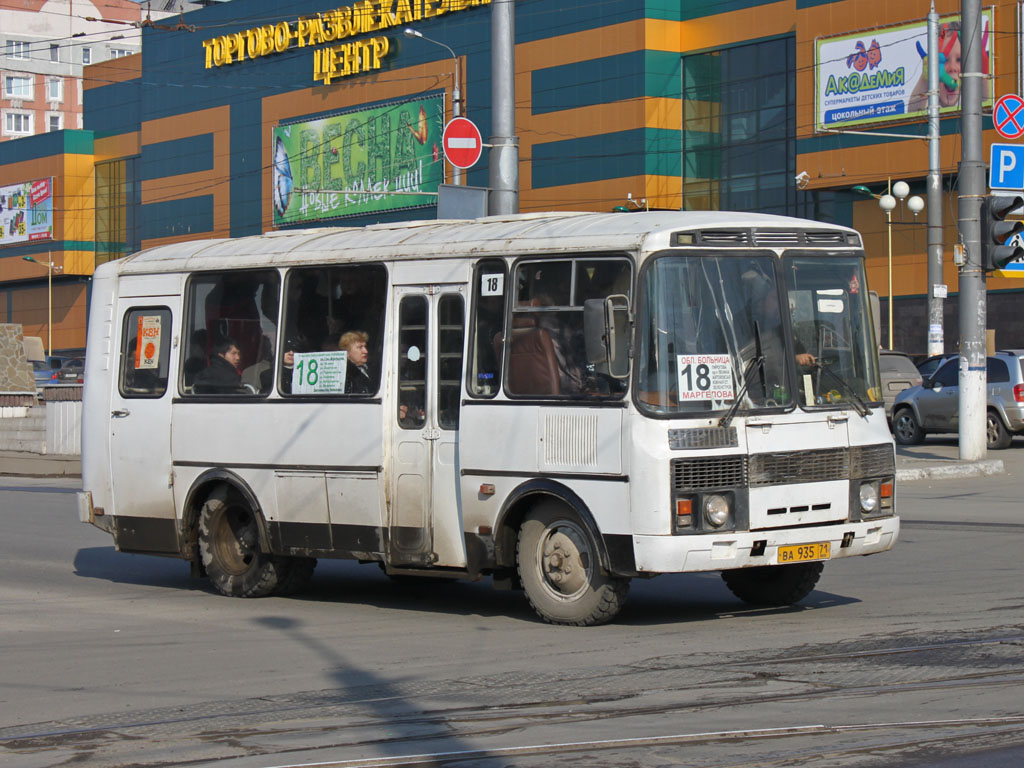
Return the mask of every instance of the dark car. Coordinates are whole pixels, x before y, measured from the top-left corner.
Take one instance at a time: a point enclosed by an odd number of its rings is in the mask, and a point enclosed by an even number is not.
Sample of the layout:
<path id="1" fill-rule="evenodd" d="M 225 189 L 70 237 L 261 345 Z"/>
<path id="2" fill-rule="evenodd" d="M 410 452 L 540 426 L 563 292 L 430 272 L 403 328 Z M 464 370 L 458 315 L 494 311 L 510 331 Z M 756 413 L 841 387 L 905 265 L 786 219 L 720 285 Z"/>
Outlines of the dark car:
<path id="1" fill-rule="evenodd" d="M 57 372 L 57 377 L 54 383 L 69 384 L 82 384 L 84 373 L 84 360 L 80 358 L 72 358 L 67 360 Z"/>
<path id="2" fill-rule="evenodd" d="M 886 418 L 891 421 L 893 404 L 898 394 L 904 390 L 922 384 L 922 377 L 915 366 L 910 356 L 904 353 L 890 350 L 881 350 L 879 354 L 882 389 Z"/>

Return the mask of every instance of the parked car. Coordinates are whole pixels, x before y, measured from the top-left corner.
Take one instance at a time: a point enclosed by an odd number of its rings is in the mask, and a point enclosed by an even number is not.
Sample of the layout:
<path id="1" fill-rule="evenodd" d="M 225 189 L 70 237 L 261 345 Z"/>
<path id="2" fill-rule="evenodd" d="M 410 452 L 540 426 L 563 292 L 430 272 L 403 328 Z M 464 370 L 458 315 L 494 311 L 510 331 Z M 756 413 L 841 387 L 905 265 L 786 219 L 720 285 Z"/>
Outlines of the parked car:
<path id="1" fill-rule="evenodd" d="M 891 421 L 893 404 L 898 394 L 903 390 L 922 384 L 922 377 L 915 366 L 910 356 L 904 353 L 890 350 L 881 350 L 879 354 L 882 389 L 886 418 Z"/>
<path id="2" fill-rule="evenodd" d="M 55 383 L 68 384 L 79 384 L 83 383 L 84 369 L 84 360 L 81 358 L 70 358 L 64 362 L 62 366 L 57 372 L 57 378 Z"/>
<path id="3" fill-rule="evenodd" d="M 935 373 L 920 385 L 904 390 L 897 396 L 893 407 L 892 428 L 896 442 L 906 445 L 920 444 L 927 433 L 946 433 L 959 431 L 959 356 L 948 358 Z M 1024 350 L 1003 350 L 987 358 L 987 444 L 990 449 L 1008 448 L 1014 434 L 1024 433 Z"/>
<path id="4" fill-rule="evenodd" d="M 43 386 L 58 382 L 58 373 L 67 358 L 56 356 L 48 356 L 45 360 L 32 360 L 34 380 L 37 388 Z"/>

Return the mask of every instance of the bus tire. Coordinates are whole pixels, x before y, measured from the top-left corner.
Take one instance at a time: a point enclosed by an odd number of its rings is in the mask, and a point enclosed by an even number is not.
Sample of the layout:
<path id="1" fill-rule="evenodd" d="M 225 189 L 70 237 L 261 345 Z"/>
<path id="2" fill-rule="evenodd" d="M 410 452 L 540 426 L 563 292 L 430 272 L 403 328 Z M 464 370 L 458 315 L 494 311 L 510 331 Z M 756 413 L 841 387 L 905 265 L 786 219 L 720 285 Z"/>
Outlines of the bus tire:
<path id="1" fill-rule="evenodd" d="M 214 587 L 222 594 L 233 597 L 259 597 L 271 594 L 278 588 L 287 567 L 283 558 L 276 558 L 261 551 L 258 524 L 255 514 L 244 502 L 228 497 L 214 496 L 206 501 L 200 513 L 198 542 L 201 560 Z"/>
<path id="2" fill-rule="evenodd" d="M 282 567 L 274 594 L 280 596 L 296 594 L 304 590 L 311 581 L 317 562 L 316 558 L 297 556 L 277 557 Z"/>
<path id="3" fill-rule="evenodd" d="M 812 562 L 786 565 L 764 566 L 722 571 L 722 576 L 726 585 L 735 596 L 750 605 L 762 607 L 778 607 L 792 605 L 803 599 L 813 590 L 819 579 L 824 567 L 822 562 Z"/>
<path id="4" fill-rule="evenodd" d="M 542 504 L 527 514 L 519 531 L 517 546 L 517 560 L 519 576 L 530 604 L 541 618 L 549 623 L 580 626 L 592 626 L 609 622 L 618 614 L 625 602 L 629 585 L 629 579 L 611 576 L 603 571 L 597 549 L 589 532 L 565 505 L 552 502 Z"/>

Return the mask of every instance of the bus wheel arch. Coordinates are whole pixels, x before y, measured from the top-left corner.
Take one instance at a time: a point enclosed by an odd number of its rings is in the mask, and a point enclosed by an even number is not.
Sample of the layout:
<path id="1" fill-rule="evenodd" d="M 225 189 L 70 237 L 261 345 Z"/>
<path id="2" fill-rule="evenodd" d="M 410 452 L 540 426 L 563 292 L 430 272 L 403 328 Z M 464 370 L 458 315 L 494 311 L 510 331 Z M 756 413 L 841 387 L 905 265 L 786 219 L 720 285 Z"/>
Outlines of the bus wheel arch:
<path id="1" fill-rule="evenodd" d="M 496 521 L 494 528 L 495 559 L 499 567 L 516 567 L 516 554 L 519 531 L 529 512 L 539 505 L 549 502 L 562 503 L 572 510 L 589 532 L 596 545 L 601 567 L 610 571 L 610 561 L 600 529 L 587 506 L 571 489 L 554 481 L 539 479 L 526 482 L 516 488 L 506 499 Z"/>
<path id="2" fill-rule="evenodd" d="M 260 545 L 265 551 L 270 552 L 270 542 L 266 522 L 257 498 L 244 480 L 234 473 L 225 469 L 212 469 L 204 472 L 194 481 L 187 495 L 183 510 L 182 531 L 182 539 L 186 544 L 188 558 L 192 559 L 198 556 L 198 533 L 201 512 L 207 500 L 215 494 L 237 494 L 253 512 L 259 527 Z"/>
<path id="3" fill-rule="evenodd" d="M 224 595 L 236 597 L 260 597 L 277 592 L 287 580 L 288 560 L 271 554 L 267 544 L 266 527 L 260 507 L 250 489 L 237 477 L 222 470 L 212 470 L 198 480 L 189 496 L 186 521 L 189 540 L 194 540 L 196 556 L 216 590 Z"/>

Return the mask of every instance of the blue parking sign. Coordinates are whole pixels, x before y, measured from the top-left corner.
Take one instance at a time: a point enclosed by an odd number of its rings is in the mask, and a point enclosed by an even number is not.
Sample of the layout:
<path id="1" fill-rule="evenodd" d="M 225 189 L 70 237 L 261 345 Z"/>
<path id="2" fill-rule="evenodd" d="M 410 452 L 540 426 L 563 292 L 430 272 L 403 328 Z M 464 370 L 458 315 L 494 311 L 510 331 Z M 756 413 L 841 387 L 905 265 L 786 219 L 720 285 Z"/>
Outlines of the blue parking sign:
<path id="1" fill-rule="evenodd" d="M 1024 145 L 992 143 L 991 147 L 990 160 L 990 172 L 989 187 L 993 190 L 1024 190 Z"/>

